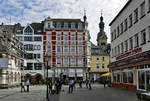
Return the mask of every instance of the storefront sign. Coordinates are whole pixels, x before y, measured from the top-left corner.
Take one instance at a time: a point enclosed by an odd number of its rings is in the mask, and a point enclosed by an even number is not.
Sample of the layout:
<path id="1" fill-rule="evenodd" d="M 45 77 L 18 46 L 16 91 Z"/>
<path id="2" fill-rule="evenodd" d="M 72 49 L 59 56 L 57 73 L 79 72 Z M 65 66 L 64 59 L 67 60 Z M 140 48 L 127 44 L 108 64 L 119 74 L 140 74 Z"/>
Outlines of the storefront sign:
<path id="1" fill-rule="evenodd" d="M 136 49 L 131 51 L 121 55 L 117 57 L 116 56 L 116 60 L 117 60 L 130 56 L 138 53 L 142 51 L 142 48 L 138 48 Z"/>
<path id="2" fill-rule="evenodd" d="M 114 62 L 108 65 L 110 66 L 107 67 L 112 68 L 124 65 L 128 64 L 132 64 L 132 63 L 144 61 L 148 59 L 150 59 L 150 51 L 145 51 L 147 52 L 140 53 L 136 55 L 126 58 L 116 62 Z"/>
<path id="3" fill-rule="evenodd" d="M 0 58 L 0 68 L 8 68 L 8 58 Z"/>

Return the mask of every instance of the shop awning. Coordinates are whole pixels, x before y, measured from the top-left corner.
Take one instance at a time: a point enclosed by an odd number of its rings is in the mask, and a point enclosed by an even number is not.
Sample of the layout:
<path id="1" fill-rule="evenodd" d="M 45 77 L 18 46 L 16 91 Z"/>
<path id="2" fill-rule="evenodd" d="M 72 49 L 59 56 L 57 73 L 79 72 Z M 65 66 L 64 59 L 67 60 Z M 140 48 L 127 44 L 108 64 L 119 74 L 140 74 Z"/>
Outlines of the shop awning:
<path id="1" fill-rule="evenodd" d="M 109 71 L 108 73 L 106 73 L 99 76 L 101 77 L 109 77 L 110 75 Z"/>

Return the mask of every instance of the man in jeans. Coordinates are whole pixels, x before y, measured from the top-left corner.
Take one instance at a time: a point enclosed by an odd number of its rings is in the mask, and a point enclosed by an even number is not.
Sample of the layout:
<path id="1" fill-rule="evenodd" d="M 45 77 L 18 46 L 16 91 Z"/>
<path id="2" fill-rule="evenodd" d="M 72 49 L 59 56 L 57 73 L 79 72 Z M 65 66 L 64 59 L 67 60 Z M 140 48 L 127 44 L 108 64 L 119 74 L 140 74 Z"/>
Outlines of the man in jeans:
<path id="1" fill-rule="evenodd" d="M 28 93 L 29 91 L 30 81 L 28 79 L 26 82 L 27 90 Z"/>
<path id="2" fill-rule="evenodd" d="M 69 82 L 69 93 L 72 93 L 73 92 L 74 80 L 72 78 Z"/>

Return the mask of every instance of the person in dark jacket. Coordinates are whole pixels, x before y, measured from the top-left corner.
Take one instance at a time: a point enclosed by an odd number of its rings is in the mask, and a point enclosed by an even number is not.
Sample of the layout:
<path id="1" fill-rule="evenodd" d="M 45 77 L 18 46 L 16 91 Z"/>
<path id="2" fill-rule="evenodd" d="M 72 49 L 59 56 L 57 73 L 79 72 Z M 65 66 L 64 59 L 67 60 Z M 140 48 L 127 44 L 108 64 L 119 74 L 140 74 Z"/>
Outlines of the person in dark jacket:
<path id="1" fill-rule="evenodd" d="M 106 84 L 106 80 L 105 79 L 103 81 L 104 87 L 105 89 Z"/>
<path id="2" fill-rule="evenodd" d="M 52 94 L 52 80 L 50 78 L 50 81 L 48 83 L 49 89 L 49 93 Z"/>

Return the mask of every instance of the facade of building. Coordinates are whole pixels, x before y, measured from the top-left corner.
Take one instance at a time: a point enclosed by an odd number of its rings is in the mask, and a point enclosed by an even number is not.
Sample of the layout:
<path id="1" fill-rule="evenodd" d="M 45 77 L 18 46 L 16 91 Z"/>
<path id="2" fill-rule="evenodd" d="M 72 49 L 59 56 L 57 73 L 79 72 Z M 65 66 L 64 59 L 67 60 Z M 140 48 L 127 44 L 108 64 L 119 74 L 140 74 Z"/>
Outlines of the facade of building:
<path id="1" fill-rule="evenodd" d="M 0 88 L 3 87 L 15 86 L 20 84 L 21 78 L 21 62 L 22 64 L 21 55 L 21 44 L 19 40 L 17 38 L 15 34 L 15 28 L 17 28 L 13 25 L 6 25 L 2 24 L 1 26 L 0 24 Z"/>
<path id="2" fill-rule="evenodd" d="M 91 67 L 89 72 L 90 74 L 90 78 L 93 78 L 95 80 L 99 79 L 102 74 L 109 72 L 108 65 L 110 60 L 109 56 L 110 58 L 109 54 L 110 48 L 110 44 L 107 43 L 107 37 L 104 31 L 104 25 L 103 18 L 101 15 L 100 20 L 99 26 L 100 30 L 100 31 L 97 35 L 97 45 L 93 45 L 95 44 L 91 43 Z"/>
<path id="3" fill-rule="evenodd" d="M 113 20 L 110 24 L 111 30 L 111 62 L 109 66 L 110 69 L 112 74 L 112 83 L 114 86 L 123 87 L 127 87 L 130 89 L 146 90 L 148 85 L 150 85 L 149 78 L 150 80 L 150 0 L 129 0 L 127 3 L 119 13 Z"/>
<path id="4" fill-rule="evenodd" d="M 90 43 L 90 35 L 88 30 L 87 29 L 87 25 L 86 16 L 84 16 L 84 21 L 82 21 L 79 19 L 54 19 L 49 17 L 44 21 L 44 25 L 43 44 L 43 51 L 45 55 L 49 57 L 48 64 L 51 68 L 49 71 L 49 77 L 52 77 L 53 75 L 56 77 L 60 77 L 60 75 L 63 76 L 64 79 L 69 77 L 78 78 L 83 78 L 87 77 L 87 72 L 88 68 L 90 68 L 90 53 L 91 48 Z M 44 59 L 44 63 L 46 64 L 46 59 Z"/>
<path id="5" fill-rule="evenodd" d="M 19 40 L 23 43 L 24 53 L 24 57 L 23 57 L 26 62 L 26 66 L 24 66 L 23 71 L 22 71 L 26 81 L 26 79 L 30 79 L 31 83 L 34 84 L 39 84 L 41 80 L 45 78 L 44 68 L 43 63 L 43 24 L 41 23 L 32 23 L 22 28 L 17 27 L 19 28 L 16 30 L 16 34 Z"/>

